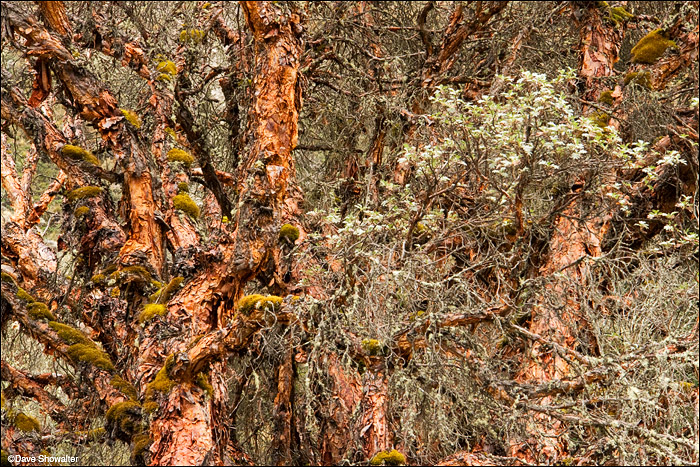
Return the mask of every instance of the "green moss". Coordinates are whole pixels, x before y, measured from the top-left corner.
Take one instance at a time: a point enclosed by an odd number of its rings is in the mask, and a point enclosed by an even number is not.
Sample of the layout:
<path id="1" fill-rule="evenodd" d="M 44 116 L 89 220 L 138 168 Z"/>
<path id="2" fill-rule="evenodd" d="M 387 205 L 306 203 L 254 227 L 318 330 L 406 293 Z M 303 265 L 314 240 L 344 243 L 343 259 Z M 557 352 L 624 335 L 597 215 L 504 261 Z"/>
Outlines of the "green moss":
<path id="1" fill-rule="evenodd" d="M 224 225 L 225 224 L 229 223 L 229 218 L 227 216 L 223 216 L 221 221 Z"/>
<path id="2" fill-rule="evenodd" d="M 606 15 L 605 20 L 617 26 L 621 24 L 626 22 L 635 17 L 636 16 L 629 12 L 623 7 L 609 7 L 606 2 L 598 2 L 601 3 L 606 3 L 606 5 L 602 7 L 599 5 L 603 10 L 607 12 L 607 17 Z"/>
<path id="3" fill-rule="evenodd" d="M 189 42 L 193 42 L 198 43 L 202 41 L 205 35 L 205 31 L 198 29 L 192 29 L 188 30 L 182 30 L 179 36 L 180 42 L 184 43 Z"/>
<path id="4" fill-rule="evenodd" d="M 430 232 L 426 225 L 421 222 L 417 222 L 415 226 L 413 231 L 414 239 L 415 244 L 420 244 L 418 245 L 425 244 L 429 240 L 430 236 Z"/>
<path id="5" fill-rule="evenodd" d="M 156 292 L 149 297 L 153 303 L 166 303 L 179 288 L 184 280 L 184 277 L 178 276 L 172 279 L 167 285 Z"/>
<path id="6" fill-rule="evenodd" d="M 275 296 L 264 296 L 257 294 L 253 294 L 242 298 L 239 302 L 238 309 L 242 314 L 248 315 L 255 309 L 267 309 L 270 311 L 279 311 L 283 300 L 281 297 Z"/>
<path id="7" fill-rule="evenodd" d="M 189 193 L 189 185 L 185 182 L 182 182 L 178 183 L 178 192 Z"/>
<path id="8" fill-rule="evenodd" d="M 18 290 L 16 294 L 17 298 L 27 303 L 32 303 L 36 300 L 35 299 L 21 287 L 18 287 Z"/>
<path id="9" fill-rule="evenodd" d="M 425 314 L 425 310 L 419 310 L 414 313 L 412 313 L 409 315 L 409 319 L 410 321 L 414 321 L 419 318 L 423 316 Z"/>
<path id="10" fill-rule="evenodd" d="M 180 193 L 173 198 L 173 207 L 176 209 L 184 212 L 190 216 L 195 219 L 199 217 L 200 211 L 199 207 L 194 202 L 187 193 Z"/>
<path id="11" fill-rule="evenodd" d="M 247 296 L 243 297 L 239 302 L 238 307 L 238 311 L 243 314 L 247 315 L 254 309 L 258 302 L 264 298 L 264 296 L 257 294 Z"/>
<path id="12" fill-rule="evenodd" d="M 161 81 L 168 81 L 168 82 L 172 80 L 172 76 L 170 74 L 164 73 L 160 73 L 156 78 L 156 80 Z"/>
<path id="13" fill-rule="evenodd" d="M 611 90 L 606 90 L 601 93 L 597 101 L 608 105 L 612 105 L 614 104 L 613 91 Z"/>
<path id="14" fill-rule="evenodd" d="M 143 409 L 147 414 L 151 414 L 158 410 L 159 406 L 157 402 L 153 401 L 148 401 L 143 404 Z"/>
<path id="15" fill-rule="evenodd" d="M 608 113 L 602 112 L 598 112 L 590 117 L 594 125 L 604 128 L 607 127 L 611 117 Z"/>
<path id="16" fill-rule="evenodd" d="M 98 368 L 108 371 L 113 371 L 114 367 L 108 355 L 95 347 L 94 345 L 82 344 L 74 344 L 69 347 L 67 353 L 74 362 L 80 362 L 89 363 Z"/>
<path id="17" fill-rule="evenodd" d="M 132 400 L 138 400 L 138 394 L 136 389 L 133 385 L 117 375 L 115 375 L 111 378 L 110 385 L 118 390 L 128 397 Z"/>
<path id="18" fill-rule="evenodd" d="M 152 442 L 149 435 L 146 433 L 142 433 L 133 437 L 132 442 L 132 454 L 134 458 L 138 458 L 142 457 Z"/>
<path id="19" fill-rule="evenodd" d="M 96 285 L 104 285 L 106 281 L 106 278 L 104 274 L 96 274 L 92 276 L 91 281 L 93 283 Z"/>
<path id="20" fill-rule="evenodd" d="M 90 152 L 78 146 L 67 144 L 62 147 L 62 154 L 74 160 L 81 160 L 95 165 L 99 165 L 99 160 Z"/>
<path id="21" fill-rule="evenodd" d="M 13 422 L 16 427 L 23 432 L 40 431 L 40 425 L 38 421 L 34 418 L 25 414 L 20 412 L 20 413 L 16 415 Z"/>
<path id="22" fill-rule="evenodd" d="M 194 163 L 194 157 L 186 151 L 176 148 L 174 148 L 168 151 L 167 156 L 168 161 L 173 162 L 179 162 L 183 164 L 188 167 Z"/>
<path id="23" fill-rule="evenodd" d="M 159 62 L 156 67 L 157 71 L 171 75 L 176 75 L 177 73 L 177 69 L 175 64 L 170 60 L 165 60 Z"/>
<path id="24" fill-rule="evenodd" d="M 90 213 L 90 208 L 86 206 L 83 206 L 76 208 L 74 212 L 74 217 L 75 215 L 76 219 L 80 219 Z"/>
<path id="25" fill-rule="evenodd" d="M 119 287 L 115 287 L 111 289 L 110 296 L 113 298 L 119 298 L 120 294 L 120 290 Z"/>
<path id="26" fill-rule="evenodd" d="M 107 420 L 112 421 L 117 421 L 124 417 L 130 412 L 140 412 L 140 403 L 133 401 L 124 401 L 115 404 L 110 407 L 105 415 Z"/>
<path id="27" fill-rule="evenodd" d="M 0 279 L 4 282 L 10 282 L 16 285 L 17 285 L 15 278 L 11 275 L 9 273 L 2 271 L 0 274 Z"/>
<path id="28" fill-rule="evenodd" d="M 144 309 L 138 317 L 139 323 L 143 324 L 153 319 L 157 316 L 165 316 L 167 313 L 167 309 L 165 305 L 159 304 L 146 304 Z"/>
<path id="29" fill-rule="evenodd" d="M 126 109 L 120 108 L 121 113 L 122 113 L 127 121 L 132 125 L 138 129 L 141 127 L 142 123 L 140 119 L 137 114 L 130 110 Z"/>
<path id="30" fill-rule="evenodd" d="M 93 346 L 95 345 L 88 337 L 78 330 L 70 326 L 54 321 L 50 321 L 49 325 L 53 330 L 57 332 L 58 336 L 68 344 L 83 344 Z"/>
<path id="31" fill-rule="evenodd" d="M 675 42 L 668 39 L 662 29 L 657 29 L 644 36 L 634 47 L 631 52 L 632 54 L 632 63 L 653 64 L 660 58 L 669 47 L 678 48 Z"/>
<path id="32" fill-rule="evenodd" d="M 152 303 L 156 303 L 158 302 L 162 292 L 162 288 L 159 288 L 157 291 L 149 295 L 149 301 Z"/>
<path id="33" fill-rule="evenodd" d="M 69 191 L 66 195 L 69 201 L 73 202 L 81 199 L 99 196 L 103 191 L 101 187 L 93 186 L 86 186 Z"/>
<path id="34" fill-rule="evenodd" d="M 200 372 L 197 376 L 195 380 L 195 384 L 206 392 L 210 396 L 212 396 L 214 391 L 213 387 L 209 381 L 207 376 L 204 372 Z"/>
<path id="35" fill-rule="evenodd" d="M 125 275 L 137 276 L 147 282 L 150 282 L 151 278 L 151 274 L 146 268 L 142 266 L 135 265 L 133 266 L 129 266 L 125 267 L 120 270 L 118 275 L 119 279 L 123 281 Z"/>
<path id="36" fill-rule="evenodd" d="M 280 239 L 285 239 L 293 243 L 300 237 L 300 233 L 298 228 L 290 224 L 285 224 L 281 227 L 279 235 Z"/>
<path id="37" fill-rule="evenodd" d="M 618 22 L 624 22 L 635 17 L 635 15 L 629 12 L 623 7 L 613 7 L 609 9 L 609 14 L 612 19 Z"/>
<path id="38" fill-rule="evenodd" d="M 32 319 L 38 320 L 55 321 L 55 316 L 50 312 L 48 307 L 46 304 L 39 302 L 35 302 L 27 306 L 29 315 Z"/>
<path id="39" fill-rule="evenodd" d="M 176 131 L 169 127 L 166 127 L 164 131 L 167 134 L 172 137 L 175 141 L 177 138 Z M 169 77 L 168 79 L 170 79 Z"/>
<path id="40" fill-rule="evenodd" d="M 636 84 L 648 90 L 652 90 L 651 76 L 650 72 L 631 72 L 626 74 L 624 78 L 624 85 Z"/>
<path id="41" fill-rule="evenodd" d="M 389 451 L 383 451 L 376 454 L 370 461 L 370 465 L 403 465 L 406 463 L 406 459 L 404 455 L 395 449 Z"/>
<path id="42" fill-rule="evenodd" d="M 362 346 L 365 351 L 370 355 L 378 355 L 382 353 L 382 346 L 380 342 L 376 339 L 364 339 L 362 342 Z"/>
<path id="43" fill-rule="evenodd" d="M 140 404 L 135 401 L 125 401 L 114 404 L 110 407 L 105 416 L 109 424 L 116 425 L 125 433 L 130 434 L 141 431 L 142 427 L 140 423 L 142 413 Z"/>
<path id="44" fill-rule="evenodd" d="M 172 390 L 176 383 L 170 378 L 169 373 L 174 363 L 174 358 L 171 354 L 166 360 L 163 366 L 156 375 L 155 379 L 147 385 L 145 395 L 147 400 L 152 400 L 155 391 L 164 394 L 168 394 Z"/>

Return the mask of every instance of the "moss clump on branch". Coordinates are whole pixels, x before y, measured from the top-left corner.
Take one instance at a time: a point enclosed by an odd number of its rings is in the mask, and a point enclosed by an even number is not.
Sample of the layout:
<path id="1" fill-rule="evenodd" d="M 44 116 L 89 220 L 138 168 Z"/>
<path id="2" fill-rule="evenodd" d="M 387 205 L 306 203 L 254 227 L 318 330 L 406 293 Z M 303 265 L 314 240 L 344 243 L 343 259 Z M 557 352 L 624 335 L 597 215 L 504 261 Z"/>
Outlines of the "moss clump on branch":
<path id="1" fill-rule="evenodd" d="M 203 390 L 210 396 L 212 396 L 214 391 L 213 387 L 209 381 L 206 373 L 200 372 L 197 376 L 195 380 L 195 384 Z"/>
<path id="2" fill-rule="evenodd" d="M 106 431 L 104 427 L 100 427 L 94 429 L 88 430 L 84 432 L 77 432 L 76 434 L 80 433 L 84 435 L 88 441 L 95 441 L 102 438 L 105 435 Z"/>
<path id="3" fill-rule="evenodd" d="M 74 215 L 76 219 L 80 219 L 90 213 L 90 208 L 86 206 L 82 206 L 77 208 L 76 208 L 74 212 Z"/>
<path id="4" fill-rule="evenodd" d="M 374 356 L 378 355 L 382 353 L 382 346 L 378 339 L 364 339 L 362 342 L 362 346 L 365 351 L 370 355 Z"/>
<path id="5" fill-rule="evenodd" d="M 35 300 L 33 296 L 32 296 L 28 293 L 22 287 L 18 287 L 18 291 L 16 293 L 17 298 L 27 303 L 31 303 L 35 302 Z"/>
<path id="6" fill-rule="evenodd" d="M 121 113 L 122 113 L 127 121 L 136 128 L 138 129 L 141 127 L 142 123 L 140 119 L 137 114 L 130 110 L 126 109 L 120 108 Z"/>
<path id="7" fill-rule="evenodd" d="M 157 316 L 165 316 L 167 313 L 167 309 L 165 305 L 159 304 L 146 304 L 138 319 L 140 324 L 144 324 L 153 319 Z"/>
<path id="8" fill-rule="evenodd" d="M 650 90 L 652 89 L 651 76 L 650 72 L 631 72 L 626 74 L 624 78 L 624 83 L 626 86 L 632 84 L 638 85 L 645 89 Z"/>
<path id="9" fill-rule="evenodd" d="M 632 63 L 653 64 L 662 56 L 669 47 L 677 48 L 676 43 L 668 38 L 666 33 L 661 29 L 656 29 L 645 36 L 634 46 L 631 52 L 632 56 Z"/>
<path id="10" fill-rule="evenodd" d="M 150 282 L 152 275 L 146 268 L 142 266 L 135 265 L 133 266 L 128 266 L 121 269 L 115 277 L 122 282 L 125 280 L 125 277 L 131 277 L 133 280 L 134 276 L 144 282 Z"/>
<path id="11" fill-rule="evenodd" d="M 29 316 L 34 319 L 37 320 L 55 321 L 55 317 L 50 311 L 47 305 L 43 303 L 39 302 L 34 302 L 27 307 Z"/>
<path id="12" fill-rule="evenodd" d="M 93 186 L 86 186 L 69 191 L 66 195 L 69 201 L 73 202 L 77 200 L 93 197 L 99 196 L 103 191 L 101 187 Z"/>
<path id="13" fill-rule="evenodd" d="M 403 465 L 406 463 L 406 459 L 404 455 L 395 449 L 389 451 L 382 451 L 376 454 L 370 461 L 370 465 L 395 465 L 393 466 Z"/>
<path id="14" fill-rule="evenodd" d="M 170 60 L 159 61 L 156 68 L 158 72 L 166 73 L 169 75 L 173 76 L 177 74 L 177 69 L 175 63 Z"/>
<path id="15" fill-rule="evenodd" d="M 147 385 L 145 395 L 147 400 L 152 400 L 155 392 L 159 392 L 163 394 L 169 394 L 175 385 L 175 382 L 170 377 L 169 373 L 174 363 L 174 358 L 171 354 L 166 360 L 163 366 L 156 375 L 155 379 Z"/>
<path id="16" fill-rule="evenodd" d="M 290 224 L 285 224 L 281 227 L 279 235 L 280 239 L 289 240 L 292 244 L 300 237 L 300 233 L 298 228 Z"/>
<path id="17" fill-rule="evenodd" d="M 138 400 L 138 394 L 136 389 L 133 385 L 117 375 L 115 375 L 111 378 L 110 385 L 118 390 L 128 397 L 132 400 Z"/>
<path id="18" fill-rule="evenodd" d="M 143 404 L 143 409 L 147 414 L 151 414 L 158 410 L 159 409 L 159 405 L 157 402 L 153 401 L 148 401 Z"/>
<path id="19" fill-rule="evenodd" d="M 613 105 L 614 103 L 613 93 L 612 90 L 606 90 L 601 93 L 598 99 L 598 102 L 603 103 L 609 105 Z"/>
<path id="20" fill-rule="evenodd" d="M 100 285 L 104 285 L 106 281 L 106 278 L 104 274 L 96 274 L 92 276 L 91 281 L 94 284 L 99 286 Z"/>
<path id="21" fill-rule="evenodd" d="M 141 417 L 141 407 L 139 403 L 135 401 L 125 401 L 114 404 L 110 407 L 105 416 L 109 424 L 112 424 L 119 427 L 124 432 L 128 434 L 132 434 L 141 430 L 142 427 L 140 423 Z"/>
<path id="22" fill-rule="evenodd" d="M 151 444 L 152 442 L 149 435 L 146 433 L 142 433 L 133 437 L 132 444 L 132 454 L 133 458 L 137 459 L 141 458 Z"/>
<path id="23" fill-rule="evenodd" d="M 174 148 L 168 151 L 167 156 L 168 161 L 173 162 L 178 162 L 182 163 L 187 167 L 191 166 L 194 162 L 194 157 L 186 151 L 176 148 Z"/>
<path id="24" fill-rule="evenodd" d="M 156 78 L 156 80 L 161 81 L 166 81 L 170 82 L 172 80 L 172 76 L 170 74 L 164 73 L 160 73 Z"/>
<path id="25" fill-rule="evenodd" d="M 110 296 L 113 298 L 119 298 L 120 294 L 120 290 L 119 287 L 115 287 L 111 289 Z"/>
<path id="26" fill-rule="evenodd" d="M 0 271 L 0 279 L 4 282 L 9 282 L 14 284 L 17 285 L 15 278 L 13 276 L 6 272 L 2 271 L 1 273 Z"/>
<path id="27" fill-rule="evenodd" d="M 78 330 L 70 326 L 54 321 L 50 321 L 49 325 L 53 330 L 57 332 L 58 336 L 68 344 L 81 344 L 90 345 L 94 346 L 94 343 L 86 336 Z"/>
<path id="28" fill-rule="evenodd" d="M 199 218 L 200 211 L 199 207 L 194 202 L 187 193 L 180 193 L 173 198 L 173 207 L 178 210 L 183 211 L 191 217 L 195 219 Z"/>
<path id="29" fill-rule="evenodd" d="M 415 321 L 415 320 L 420 318 L 425 315 L 425 310 L 419 310 L 414 313 L 411 313 L 409 316 L 409 320 L 411 321 Z"/>
<path id="30" fill-rule="evenodd" d="M 16 427 L 20 430 L 24 432 L 40 431 L 40 424 L 36 419 L 21 412 L 16 415 L 13 422 Z"/>
<path id="31" fill-rule="evenodd" d="M 149 297 L 152 302 L 157 303 L 166 303 L 179 288 L 184 280 L 184 277 L 178 276 L 172 279 L 167 285 L 156 292 Z"/>
<path id="32" fill-rule="evenodd" d="M 185 43 L 191 41 L 197 43 L 201 42 L 204 38 L 205 34 L 205 30 L 195 29 L 185 30 L 181 31 L 179 36 L 180 42 Z"/>
<path id="33" fill-rule="evenodd" d="M 275 296 L 263 296 L 259 294 L 253 294 L 242 298 L 239 302 L 238 307 L 238 311 L 244 315 L 248 315 L 255 309 L 267 309 L 270 311 L 279 311 L 283 300 L 281 297 Z"/>
<path id="34" fill-rule="evenodd" d="M 608 19 L 612 21 L 617 25 L 617 24 L 626 22 L 630 19 L 635 18 L 635 15 L 626 10 L 625 7 L 613 7 L 608 10 Z"/>
<path id="35" fill-rule="evenodd" d="M 93 344 L 74 344 L 69 347 L 67 353 L 74 362 L 80 362 L 89 363 L 98 368 L 108 371 L 113 371 L 114 367 L 108 355 L 104 352 L 100 350 Z"/>
<path id="36" fill-rule="evenodd" d="M 607 2 L 598 2 L 598 7 L 604 10 L 608 14 L 604 19 L 618 27 L 621 23 L 625 23 L 636 16 L 629 12 L 623 7 L 610 7 Z"/>
<path id="37" fill-rule="evenodd" d="M 185 182 L 181 182 L 179 183 L 178 184 L 178 192 L 185 193 L 189 193 L 189 185 Z"/>
<path id="38" fill-rule="evenodd" d="M 604 128 L 608 126 L 610 119 L 611 118 L 609 114 L 604 112 L 598 112 L 590 117 L 594 125 Z"/>
<path id="39" fill-rule="evenodd" d="M 62 147 L 62 154 L 74 160 L 81 160 L 90 163 L 94 165 L 99 165 L 100 163 L 96 156 L 95 156 L 90 152 L 78 146 L 67 144 Z"/>

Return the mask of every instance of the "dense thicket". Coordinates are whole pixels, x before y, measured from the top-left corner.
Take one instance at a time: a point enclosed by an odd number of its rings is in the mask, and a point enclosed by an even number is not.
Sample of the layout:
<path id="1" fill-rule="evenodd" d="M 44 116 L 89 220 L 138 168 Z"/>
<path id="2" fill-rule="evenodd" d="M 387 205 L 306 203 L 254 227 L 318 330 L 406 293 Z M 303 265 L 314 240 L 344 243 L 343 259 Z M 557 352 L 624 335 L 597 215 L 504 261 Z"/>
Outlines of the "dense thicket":
<path id="1" fill-rule="evenodd" d="M 698 2 L 11 2 L 2 2 L 2 456 L 74 455 L 84 464 L 130 465 L 349 464 L 371 465 L 692 464 L 698 463 Z"/>

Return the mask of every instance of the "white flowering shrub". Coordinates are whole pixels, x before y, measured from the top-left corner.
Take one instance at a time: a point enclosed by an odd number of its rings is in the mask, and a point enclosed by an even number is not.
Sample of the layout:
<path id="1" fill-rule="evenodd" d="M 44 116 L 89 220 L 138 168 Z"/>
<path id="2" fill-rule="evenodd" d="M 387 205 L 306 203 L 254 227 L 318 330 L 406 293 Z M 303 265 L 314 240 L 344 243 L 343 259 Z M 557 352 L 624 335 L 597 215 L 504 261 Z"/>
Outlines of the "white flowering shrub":
<path id="1" fill-rule="evenodd" d="M 529 342 L 515 336 L 509 326 L 527 326 L 534 308 L 563 309 L 561 291 L 570 291 L 579 308 L 579 320 L 568 321 L 578 351 L 590 358 L 587 364 L 571 362 L 573 374 L 604 372 L 609 378 L 586 386 L 584 392 L 560 393 L 551 401 L 559 408 L 546 410 L 571 424 L 564 441 L 576 455 L 629 462 L 667 459 L 674 450 L 666 441 L 683 439 L 681 461 L 698 454 L 680 433 L 697 431 L 686 409 L 669 409 L 662 424 L 655 411 L 661 399 L 681 404 L 697 389 L 696 347 L 667 359 L 672 363 L 659 368 L 654 355 L 690 332 L 697 314 L 697 283 L 690 264 L 673 249 L 682 244 L 697 247 L 697 228 L 688 230 L 687 221 L 696 205 L 692 197 L 682 195 L 674 211 L 655 209 L 643 213 L 634 207 L 644 190 L 654 190 L 669 172 L 687 163 L 676 150 L 658 154 L 647 141 L 624 144 L 613 126 L 603 126 L 596 116 L 586 118 L 570 90 L 571 71 L 552 77 L 524 71 L 519 78 L 502 77 L 502 93 L 470 102 L 462 99 L 458 90 L 441 86 L 430 102 L 430 109 L 414 131 L 415 145 L 406 145 L 394 156 L 400 177 L 366 175 L 362 192 L 354 206 L 307 214 L 325 228 L 309 235 L 313 247 L 303 253 L 326 261 L 305 274 L 304 287 L 333 292 L 323 299 L 307 299 L 300 308 L 323 333 L 309 356 L 307 381 L 328 381 L 324 342 L 331 341 L 348 350 L 342 363 L 358 370 L 352 350 L 373 341 L 386 361 L 391 416 L 407 456 L 430 463 L 453 451 L 487 443 L 499 456 L 508 453 L 501 440 L 522 437 L 534 414 L 521 407 L 542 402 L 514 382 Z M 580 259 L 588 262 L 583 276 L 542 272 L 560 219 L 569 217 L 584 226 L 595 220 L 623 226 L 607 243 L 601 256 Z M 436 325 L 457 316 L 505 309 L 512 311 L 474 327 Z M 631 228 L 661 230 L 645 250 L 633 252 L 623 246 Z M 493 397 L 495 388 L 506 388 L 524 399 L 517 408 Z M 419 343 L 408 362 L 395 344 L 400 337 Z M 634 450 L 643 435 L 661 445 L 643 454 Z M 307 414 L 319 409 L 312 399 L 303 399 Z M 644 370 L 638 371 L 617 363 L 629 359 Z M 640 415 L 648 429 L 636 430 Z M 434 446 L 418 453 L 418 446 Z"/>

